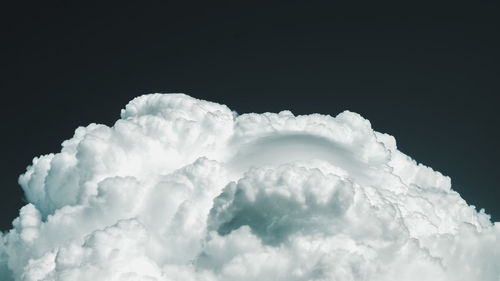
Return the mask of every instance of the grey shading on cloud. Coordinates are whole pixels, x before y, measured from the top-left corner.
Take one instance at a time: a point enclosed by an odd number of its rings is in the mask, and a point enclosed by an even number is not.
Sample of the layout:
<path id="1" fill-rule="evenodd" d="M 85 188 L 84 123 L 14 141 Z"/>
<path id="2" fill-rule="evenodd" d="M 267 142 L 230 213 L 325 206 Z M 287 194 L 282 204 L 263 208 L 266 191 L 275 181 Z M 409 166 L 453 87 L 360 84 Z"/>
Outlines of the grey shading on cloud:
<path id="1" fill-rule="evenodd" d="M 200 100 L 181 94 L 153 94 L 138 97 L 129 103 L 113 126 L 94 124 L 78 128 L 72 138 L 63 142 L 61 152 L 36 157 L 19 180 L 28 201 L 14 221 L 12 230 L 2 233 L 0 247 L 0 280 L 30 281 L 83 280 L 376 280 L 500 280 L 500 226 L 483 211 L 467 204 L 452 188 L 450 178 L 415 161 L 398 150 L 394 137 L 373 130 L 369 121 L 354 112 L 345 111 L 335 117 L 318 114 L 296 116 L 290 112 L 237 114 L 224 105 Z"/>

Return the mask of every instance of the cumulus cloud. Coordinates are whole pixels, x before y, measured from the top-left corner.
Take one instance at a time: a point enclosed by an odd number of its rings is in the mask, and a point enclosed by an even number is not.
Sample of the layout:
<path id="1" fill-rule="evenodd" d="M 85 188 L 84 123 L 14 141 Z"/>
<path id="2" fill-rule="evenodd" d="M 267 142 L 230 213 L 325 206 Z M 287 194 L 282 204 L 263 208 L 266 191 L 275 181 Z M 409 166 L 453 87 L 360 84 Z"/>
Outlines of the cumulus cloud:
<path id="1" fill-rule="evenodd" d="M 10 231 L 2 234 L 0 244 L 0 276 L 2 280 L 44 281 L 89 280 L 377 280 L 469 280 L 500 281 L 500 224 L 491 222 L 488 215 L 465 202 L 451 187 L 451 179 L 416 162 L 398 150 L 393 136 L 374 131 L 369 121 L 355 113 L 346 111 L 334 117 L 317 114 L 296 116 L 289 112 L 238 115 L 224 105 L 196 99 L 182 94 L 153 94 L 135 98 L 121 111 L 121 117 L 112 127 L 96 124 L 78 128 L 72 138 L 63 142 L 61 152 L 37 157 L 18 180 L 29 203 L 21 209 Z"/>

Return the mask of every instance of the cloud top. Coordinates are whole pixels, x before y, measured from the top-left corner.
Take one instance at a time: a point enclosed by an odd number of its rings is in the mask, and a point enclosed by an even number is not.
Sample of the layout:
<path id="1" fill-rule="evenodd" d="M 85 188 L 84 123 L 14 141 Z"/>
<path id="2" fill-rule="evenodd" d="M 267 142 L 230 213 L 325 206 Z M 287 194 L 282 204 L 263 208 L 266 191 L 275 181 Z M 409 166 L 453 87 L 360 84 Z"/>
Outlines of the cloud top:
<path id="1" fill-rule="evenodd" d="M 67 280 L 294 280 L 500 280 L 500 225 L 491 221 L 488 215 L 467 204 L 451 187 L 451 179 L 415 161 L 398 150 L 394 137 L 373 130 L 369 121 L 354 112 L 345 111 L 335 117 L 317 114 L 296 116 L 289 112 L 238 115 L 224 105 L 196 99 L 182 94 L 152 94 L 135 98 L 121 111 L 121 117 L 112 127 L 96 124 L 78 128 L 72 138 L 63 142 L 61 152 L 36 157 L 19 180 L 29 203 L 21 209 L 9 232 L 2 234 L 0 246 L 0 275 L 3 280 L 44 281 Z"/>

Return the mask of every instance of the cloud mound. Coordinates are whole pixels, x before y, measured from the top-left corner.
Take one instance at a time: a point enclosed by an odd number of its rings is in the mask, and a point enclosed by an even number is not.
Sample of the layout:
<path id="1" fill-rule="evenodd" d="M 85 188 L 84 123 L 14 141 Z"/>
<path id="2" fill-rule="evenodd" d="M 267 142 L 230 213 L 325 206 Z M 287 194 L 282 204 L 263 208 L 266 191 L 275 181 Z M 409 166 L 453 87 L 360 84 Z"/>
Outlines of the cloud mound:
<path id="1" fill-rule="evenodd" d="M 37 157 L 18 180 L 29 203 L 21 209 L 9 232 L 2 234 L 0 246 L 0 276 L 2 280 L 44 281 L 103 280 L 378 280 L 500 280 L 500 225 L 491 221 L 488 215 L 467 204 L 451 187 L 450 179 L 398 152 L 394 137 L 373 130 L 369 121 L 347 110 L 334 117 L 317 114 L 295 116 L 290 112 L 239 115 L 223 105 L 197 99 L 181 94 L 152 94 L 133 99 L 121 113 L 121 117 L 112 127 L 96 124 L 78 128 L 72 138 L 63 142 L 61 152 Z"/>

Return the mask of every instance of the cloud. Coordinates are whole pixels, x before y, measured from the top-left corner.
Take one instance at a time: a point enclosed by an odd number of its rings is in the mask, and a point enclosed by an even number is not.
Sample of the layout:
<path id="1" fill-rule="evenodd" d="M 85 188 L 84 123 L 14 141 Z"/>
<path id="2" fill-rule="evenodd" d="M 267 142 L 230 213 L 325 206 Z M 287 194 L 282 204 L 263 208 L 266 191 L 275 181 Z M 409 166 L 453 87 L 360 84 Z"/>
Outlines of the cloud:
<path id="1" fill-rule="evenodd" d="M 417 162 L 399 151 L 392 136 L 373 131 L 369 121 L 347 110 L 334 117 L 317 114 L 296 116 L 289 112 L 238 115 L 225 106 L 179 94 L 154 94 L 139 97 L 131 101 L 121 113 L 121 117 L 112 127 L 96 124 L 78 128 L 72 138 L 62 143 L 61 153 L 38 156 L 18 179 L 29 203 L 21 209 L 10 231 L 2 234 L 0 246 L 0 273 L 3 280 L 166 280 L 485 280 L 500 281 L 500 224 L 491 222 L 488 215 L 467 204 L 451 187 L 451 179 Z"/>

